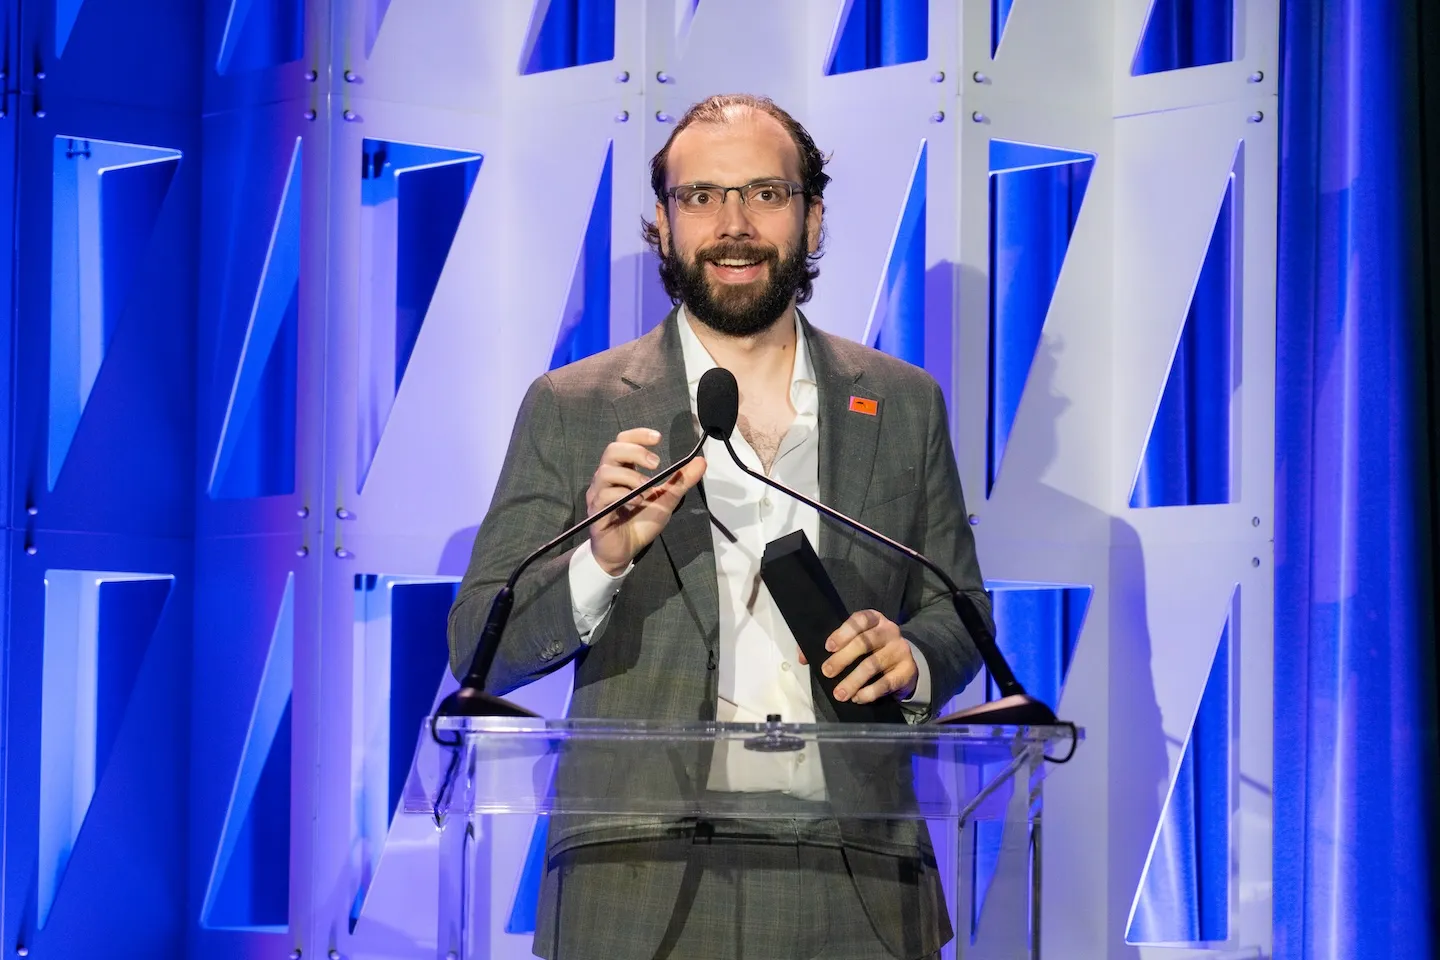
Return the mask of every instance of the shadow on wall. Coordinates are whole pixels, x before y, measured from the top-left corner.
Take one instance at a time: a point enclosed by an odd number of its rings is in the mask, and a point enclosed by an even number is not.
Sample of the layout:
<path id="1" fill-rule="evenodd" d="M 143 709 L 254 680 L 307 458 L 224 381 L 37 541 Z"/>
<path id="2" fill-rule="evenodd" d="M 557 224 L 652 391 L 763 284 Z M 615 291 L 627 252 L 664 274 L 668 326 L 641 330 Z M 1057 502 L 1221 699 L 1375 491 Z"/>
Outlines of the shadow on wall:
<path id="1" fill-rule="evenodd" d="M 1108 717 L 1066 716 L 1081 725 L 1101 725 L 1107 732 L 1107 754 L 1103 759 L 1114 794 L 1110 803 L 1110 911 L 1105 928 L 1114 933 L 1107 958 L 1139 957 L 1139 949 L 1122 944 L 1131 904 L 1139 885 L 1170 780 L 1170 765 L 1162 717 L 1154 689 L 1152 644 L 1149 636 L 1144 553 L 1138 534 L 1122 517 L 1110 515 L 1041 481 L 1058 454 L 1059 421 L 1071 402 L 1055 388 L 1058 342 L 1047 334 L 1036 351 L 1026 387 L 1027 423 L 1036 429 L 1026 433 L 1023 443 L 1008 444 L 1002 468 L 1004 498 L 1045 521 L 1050 529 L 1092 530 L 1109 529 Z"/>

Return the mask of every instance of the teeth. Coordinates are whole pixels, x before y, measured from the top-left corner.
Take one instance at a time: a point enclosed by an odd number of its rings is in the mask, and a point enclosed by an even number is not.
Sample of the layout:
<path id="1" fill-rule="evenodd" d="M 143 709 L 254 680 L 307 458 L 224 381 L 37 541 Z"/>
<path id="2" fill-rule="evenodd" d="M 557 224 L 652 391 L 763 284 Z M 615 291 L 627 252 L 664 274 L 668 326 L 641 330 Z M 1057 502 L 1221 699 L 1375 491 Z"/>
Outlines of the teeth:
<path id="1" fill-rule="evenodd" d="M 751 261 L 726 258 L 728 259 L 720 259 L 715 262 L 720 265 L 731 267 L 748 267 L 759 261 Z"/>

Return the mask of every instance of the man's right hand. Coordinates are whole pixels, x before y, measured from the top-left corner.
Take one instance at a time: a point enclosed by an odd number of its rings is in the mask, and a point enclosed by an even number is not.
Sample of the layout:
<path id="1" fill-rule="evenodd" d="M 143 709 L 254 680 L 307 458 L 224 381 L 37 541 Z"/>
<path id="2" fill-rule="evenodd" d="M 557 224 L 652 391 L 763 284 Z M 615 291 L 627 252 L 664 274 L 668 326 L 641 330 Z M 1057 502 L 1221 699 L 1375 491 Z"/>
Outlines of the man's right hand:
<path id="1" fill-rule="evenodd" d="M 639 551 L 652 542 L 664 527 L 681 499 L 705 475 L 706 463 L 703 457 L 698 457 L 664 483 L 592 526 L 589 534 L 592 554 L 602 569 L 613 577 L 623 572 Z M 619 499 L 650 479 L 640 470 L 653 470 L 659 466 L 660 459 L 651 449 L 661 441 L 661 433 L 650 428 L 633 428 L 622 432 L 606 448 L 586 494 L 587 512 L 594 513 Z"/>

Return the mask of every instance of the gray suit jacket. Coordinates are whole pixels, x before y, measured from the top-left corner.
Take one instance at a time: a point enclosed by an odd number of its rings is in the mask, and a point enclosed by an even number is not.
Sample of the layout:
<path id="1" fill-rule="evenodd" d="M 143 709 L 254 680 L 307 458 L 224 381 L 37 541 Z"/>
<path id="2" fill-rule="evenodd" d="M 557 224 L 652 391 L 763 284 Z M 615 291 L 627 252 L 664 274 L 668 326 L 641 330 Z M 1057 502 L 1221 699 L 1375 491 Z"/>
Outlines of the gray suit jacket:
<path id="1" fill-rule="evenodd" d="M 718 587 L 708 513 L 700 491 L 690 491 L 654 544 L 642 552 L 590 646 L 582 645 L 575 627 L 568 578 L 569 555 L 580 540 L 532 567 L 518 582 L 515 607 L 487 686 L 502 694 L 573 661 L 576 669 L 571 717 L 681 721 L 713 721 L 717 703 Z M 448 623 L 452 670 L 465 674 L 495 592 L 525 553 L 585 515 L 585 492 L 606 445 L 623 429 L 646 426 L 660 430 L 662 468 L 685 454 L 698 438 L 688 392 L 675 311 L 660 326 L 637 340 L 537 378 L 522 403 L 505 462 Z M 932 557 L 989 613 L 939 390 L 927 373 L 886 355 L 815 329 L 801 317 L 818 383 L 820 500 Z M 850 611 L 873 608 L 893 620 L 923 653 L 930 670 L 933 711 L 963 687 L 981 668 L 979 655 L 939 584 L 911 562 L 822 518 L 818 553 Z M 950 928 L 924 824 L 841 820 L 840 833 L 858 890 L 879 936 L 898 957 L 930 955 L 949 939 Z M 565 891 L 624 909 L 630 940 L 652 934 L 657 943 L 670 918 L 685 863 L 659 859 L 624 873 L 627 890 Z M 636 760 L 561 770 L 557 789 L 584 782 L 634 783 L 649 796 L 703 792 L 709 756 L 673 751 L 636 770 Z M 555 817 L 550 826 L 550 858 L 579 847 L 621 839 L 652 839 L 676 825 Z M 826 761 L 827 783 L 866 778 L 866 771 L 838 769 Z M 558 880 L 547 871 L 541 913 L 555 908 Z M 852 395 L 877 401 L 878 416 L 849 411 Z M 817 686 L 815 704 L 822 721 L 836 718 Z M 542 919 L 536 949 L 553 956 Z M 594 910 L 597 924 L 615 916 Z"/>

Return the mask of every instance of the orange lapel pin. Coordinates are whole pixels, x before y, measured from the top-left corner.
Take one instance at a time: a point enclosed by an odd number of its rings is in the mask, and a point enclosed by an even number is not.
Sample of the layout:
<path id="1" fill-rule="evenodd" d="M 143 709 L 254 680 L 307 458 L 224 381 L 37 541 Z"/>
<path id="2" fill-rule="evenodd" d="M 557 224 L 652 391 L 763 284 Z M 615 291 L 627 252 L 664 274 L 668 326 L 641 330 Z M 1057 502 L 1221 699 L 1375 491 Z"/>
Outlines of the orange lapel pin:
<path id="1" fill-rule="evenodd" d="M 851 396 L 849 400 L 849 411 L 872 416 L 878 416 L 878 403 L 876 400 L 857 396 Z"/>

